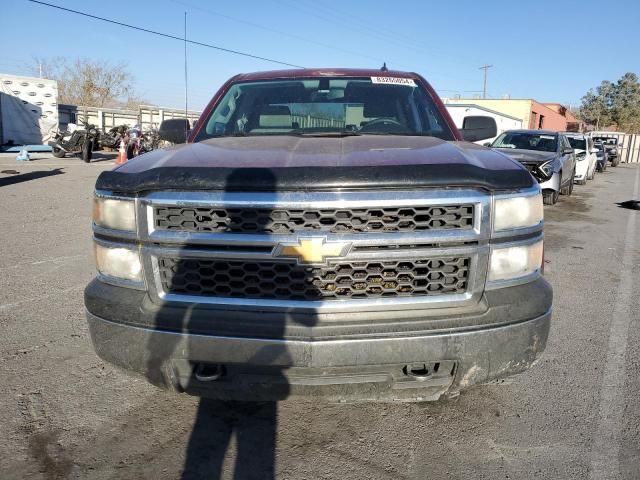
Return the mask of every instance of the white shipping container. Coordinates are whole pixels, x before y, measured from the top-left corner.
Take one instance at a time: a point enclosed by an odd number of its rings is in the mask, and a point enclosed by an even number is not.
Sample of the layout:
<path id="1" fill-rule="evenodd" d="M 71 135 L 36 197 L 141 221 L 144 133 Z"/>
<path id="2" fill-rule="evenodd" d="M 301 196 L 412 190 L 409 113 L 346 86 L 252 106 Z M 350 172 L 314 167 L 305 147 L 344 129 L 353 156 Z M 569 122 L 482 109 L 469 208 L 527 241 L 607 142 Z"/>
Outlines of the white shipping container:
<path id="1" fill-rule="evenodd" d="M 58 87 L 56 81 L 42 78 L 21 76 L 0 73 L 0 144 L 12 143 L 17 145 L 26 144 L 39 144 L 46 143 L 52 130 L 56 129 L 58 124 Z"/>

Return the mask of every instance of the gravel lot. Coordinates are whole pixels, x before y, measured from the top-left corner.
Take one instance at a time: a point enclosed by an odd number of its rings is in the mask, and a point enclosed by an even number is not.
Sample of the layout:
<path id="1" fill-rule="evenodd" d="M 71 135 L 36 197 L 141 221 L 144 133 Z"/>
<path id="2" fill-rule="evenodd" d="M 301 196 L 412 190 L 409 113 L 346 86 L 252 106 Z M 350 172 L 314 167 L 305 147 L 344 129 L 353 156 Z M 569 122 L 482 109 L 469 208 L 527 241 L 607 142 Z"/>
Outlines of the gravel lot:
<path id="1" fill-rule="evenodd" d="M 596 179 L 546 210 L 546 275 L 555 289 L 554 319 L 547 349 L 540 362 L 525 374 L 465 391 L 457 400 L 424 404 L 324 404 L 309 402 L 281 402 L 277 407 L 278 416 L 274 474 L 281 479 L 425 479 L 430 478 L 473 479 L 636 479 L 640 478 L 640 304 L 637 282 L 640 277 L 640 212 L 619 208 L 614 203 L 638 197 L 640 166 L 624 164 L 596 175 Z M 195 471 L 193 478 L 232 478 L 238 449 L 249 449 L 252 461 L 241 462 L 239 478 L 266 478 L 272 454 L 268 434 L 268 416 L 261 407 L 242 408 L 161 391 L 102 362 L 93 352 L 84 318 L 82 290 L 93 274 L 90 232 L 91 191 L 97 174 L 114 166 L 111 155 L 87 165 L 73 158 L 61 160 L 38 154 L 28 165 L 15 162 L 15 154 L 0 154 L 0 170 L 17 170 L 18 174 L 0 173 L 0 385 L 0 479 L 59 479 L 64 478 L 179 479 L 186 460 Z M 224 460 L 222 477 L 212 472 L 215 459 L 224 455 L 228 431 L 235 431 Z M 188 456 L 187 449 L 192 428 L 197 427 Z"/>

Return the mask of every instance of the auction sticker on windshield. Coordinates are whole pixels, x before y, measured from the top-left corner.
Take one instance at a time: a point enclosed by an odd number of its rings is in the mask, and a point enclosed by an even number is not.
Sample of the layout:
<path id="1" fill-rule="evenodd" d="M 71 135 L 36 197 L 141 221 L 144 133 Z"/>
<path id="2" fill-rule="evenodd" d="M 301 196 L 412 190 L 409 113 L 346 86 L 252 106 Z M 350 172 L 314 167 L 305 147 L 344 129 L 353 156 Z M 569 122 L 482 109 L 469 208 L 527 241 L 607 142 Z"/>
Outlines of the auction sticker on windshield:
<path id="1" fill-rule="evenodd" d="M 372 84 L 384 84 L 401 85 L 413 87 L 416 87 L 414 80 L 409 78 L 387 77 L 371 77 Z"/>

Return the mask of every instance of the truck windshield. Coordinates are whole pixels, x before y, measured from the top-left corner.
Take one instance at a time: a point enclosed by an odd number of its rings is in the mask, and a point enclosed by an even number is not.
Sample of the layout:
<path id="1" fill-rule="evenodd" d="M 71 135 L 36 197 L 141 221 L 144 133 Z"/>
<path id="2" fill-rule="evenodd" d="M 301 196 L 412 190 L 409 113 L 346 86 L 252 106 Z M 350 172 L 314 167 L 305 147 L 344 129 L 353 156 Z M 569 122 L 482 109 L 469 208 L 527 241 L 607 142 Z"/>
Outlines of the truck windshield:
<path id="1" fill-rule="evenodd" d="M 492 145 L 493 148 L 502 148 L 519 149 L 540 151 L 549 152 L 555 152 L 557 147 L 557 136 L 549 134 L 540 134 L 524 132 L 505 132 L 496 139 Z"/>
<path id="2" fill-rule="evenodd" d="M 387 77 L 329 78 L 320 79 L 270 80 L 237 83 L 231 86 L 206 119 L 195 141 L 216 137 L 233 136 L 281 135 L 324 136 L 347 135 L 410 135 L 433 136 L 447 140 L 454 140 L 452 131 L 444 121 L 432 99 L 413 79 Z"/>
<path id="3" fill-rule="evenodd" d="M 617 140 L 616 138 L 606 137 L 594 137 L 594 141 L 595 140 L 599 141 L 607 145 L 617 145 Z"/>
<path id="4" fill-rule="evenodd" d="M 572 148 L 577 149 L 586 150 L 587 148 L 586 143 L 586 139 L 582 138 L 572 137 L 569 136 L 567 137 Z"/>

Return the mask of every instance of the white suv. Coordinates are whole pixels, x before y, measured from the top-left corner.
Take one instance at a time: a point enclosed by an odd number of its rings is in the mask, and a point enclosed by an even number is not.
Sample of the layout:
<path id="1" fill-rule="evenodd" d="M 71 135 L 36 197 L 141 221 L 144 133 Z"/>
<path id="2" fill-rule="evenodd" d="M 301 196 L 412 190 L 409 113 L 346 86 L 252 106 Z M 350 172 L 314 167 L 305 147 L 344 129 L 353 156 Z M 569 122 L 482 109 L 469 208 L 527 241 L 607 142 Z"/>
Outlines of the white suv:
<path id="1" fill-rule="evenodd" d="M 583 185 L 589 180 L 593 179 L 596 170 L 597 162 L 596 150 L 594 146 L 592 138 L 590 136 L 578 133 L 573 133 L 567 132 L 565 135 L 574 149 L 576 157 L 576 166 L 574 180 L 577 183 Z"/>

